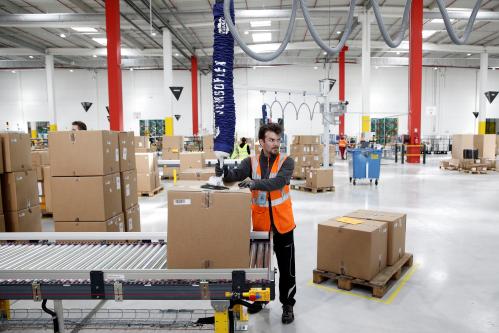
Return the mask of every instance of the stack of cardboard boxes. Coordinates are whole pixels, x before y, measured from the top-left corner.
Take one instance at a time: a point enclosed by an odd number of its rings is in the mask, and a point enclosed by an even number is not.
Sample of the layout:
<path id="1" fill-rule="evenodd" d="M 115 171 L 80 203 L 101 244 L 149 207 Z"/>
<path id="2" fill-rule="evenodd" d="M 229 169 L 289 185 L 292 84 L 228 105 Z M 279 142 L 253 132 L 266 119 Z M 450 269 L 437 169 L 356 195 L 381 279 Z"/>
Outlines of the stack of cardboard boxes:
<path id="1" fill-rule="evenodd" d="M 134 139 L 135 152 L 151 152 L 151 147 L 149 139 L 149 137 L 145 136 L 135 136 Z"/>
<path id="2" fill-rule="evenodd" d="M 168 190 L 168 228 L 167 233 L 168 255 L 168 269 L 231 268 L 248 268 L 250 263 L 249 253 L 250 247 L 251 215 L 251 192 L 247 189 L 239 189 L 237 185 L 231 187 L 227 190 L 219 191 L 207 191 L 200 188 L 201 182 L 180 182 Z"/>
<path id="3" fill-rule="evenodd" d="M 50 177 L 49 154 L 48 150 L 32 150 L 31 153 L 32 163 L 33 167 L 36 171 L 38 183 L 38 189 L 40 205 L 42 214 L 52 214 L 51 205 Z"/>
<path id="4" fill-rule="evenodd" d="M 312 168 L 318 168 L 322 165 L 323 159 L 323 145 L 320 144 L 320 136 L 304 135 L 300 135 L 298 136 L 294 136 L 293 141 L 290 147 L 290 156 L 295 160 L 295 165 L 293 177 L 297 179 L 305 179 L 311 167 Z"/>
<path id="5" fill-rule="evenodd" d="M 16 132 L 2 132 L 0 135 L 3 159 L 2 166 L 3 171 L 1 184 L 2 190 L 2 203 L 0 207 L 4 216 L 0 217 L 0 230 L 4 230 L 2 220 L 5 220 L 5 230 L 11 232 L 41 232 L 41 213 L 39 203 L 36 171 L 32 169 L 32 163 L 30 149 L 30 140 L 28 134 Z"/>
<path id="6" fill-rule="evenodd" d="M 483 166 L 489 169 L 498 169 L 499 165 L 496 159 L 497 145 L 497 135 L 493 134 L 482 134 L 478 135 L 466 134 L 460 134 L 456 135 L 453 135 L 452 152 L 452 159 L 444 162 L 440 165 L 445 167 L 447 165 L 456 169 L 469 169 L 478 166 Z M 468 150 L 469 152 L 476 151 L 477 155 L 471 157 L 476 157 L 476 159 L 464 155 L 464 151 Z"/>
<path id="7" fill-rule="evenodd" d="M 209 167 L 205 168 L 205 152 L 185 152 L 180 154 L 180 169 L 179 180 L 208 180 L 210 177 L 215 175 L 214 167 Z"/>
<path id="8" fill-rule="evenodd" d="M 138 203 L 138 195 L 137 190 L 138 186 L 135 151 L 134 138 L 134 132 L 118 132 L 119 150 L 120 155 L 119 160 L 120 167 L 121 189 L 122 204 L 125 221 L 125 231 L 130 232 L 140 232 L 140 209 Z"/>
<path id="9" fill-rule="evenodd" d="M 394 265 L 405 255 L 406 214 L 365 210 L 358 210 L 342 217 L 334 218 L 318 225 L 317 268 L 320 270 L 362 279 L 367 281 L 371 280 L 387 266 Z"/>
<path id="10" fill-rule="evenodd" d="M 148 153 L 136 153 L 137 179 L 137 191 L 140 193 L 149 192 L 153 192 L 161 186 L 160 184 L 158 163 L 157 154 L 150 152 Z"/>
<path id="11" fill-rule="evenodd" d="M 179 160 L 180 153 L 184 151 L 184 136 L 163 136 L 162 143 L 162 160 Z M 178 174 L 178 168 L 174 167 L 163 166 L 163 178 L 173 178 L 174 172 Z"/>
<path id="12" fill-rule="evenodd" d="M 51 188 L 52 193 L 53 215 L 55 223 L 55 231 L 68 232 L 93 231 L 97 232 L 114 231 L 124 231 L 125 229 L 122 201 L 120 169 L 120 154 L 118 140 L 118 133 L 109 131 L 75 131 L 71 132 L 49 132 L 50 167 L 52 179 Z"/>

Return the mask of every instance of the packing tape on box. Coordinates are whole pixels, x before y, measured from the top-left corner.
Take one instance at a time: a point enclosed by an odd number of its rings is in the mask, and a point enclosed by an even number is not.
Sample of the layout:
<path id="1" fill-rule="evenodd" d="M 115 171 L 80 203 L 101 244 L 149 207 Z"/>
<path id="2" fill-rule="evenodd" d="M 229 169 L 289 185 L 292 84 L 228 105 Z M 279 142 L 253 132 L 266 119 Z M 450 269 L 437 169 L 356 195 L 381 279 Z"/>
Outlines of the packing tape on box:
<path id="1" fill-rule="evenodd" d="M 356 225 L 364 223 L 363 221 L 358 219 L 347 217 L 340 217 L 336 219 L 336 221 L 349 224 Z"/>

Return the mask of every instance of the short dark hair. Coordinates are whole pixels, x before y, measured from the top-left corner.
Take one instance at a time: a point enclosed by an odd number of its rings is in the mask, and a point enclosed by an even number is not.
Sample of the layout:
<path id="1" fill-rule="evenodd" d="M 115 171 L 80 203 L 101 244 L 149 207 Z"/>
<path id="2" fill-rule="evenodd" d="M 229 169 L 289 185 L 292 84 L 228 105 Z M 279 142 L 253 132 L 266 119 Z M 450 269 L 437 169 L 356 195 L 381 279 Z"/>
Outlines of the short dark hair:
<path id="1" fill-rule="evenodd" d="M 73 121 L 72 124 L 74 126 L 78 126 L 79 130 L 87 130 L 87 127 L 85 123 L 81 121 Z"/>
<path id="2" fill-rule="evenodd" d="M 280 136 L 282 132 L 282 128 L 279 124 L 275 123 L 268 123 L 270 124 L 265 124 L 260 127 L 258 135 L 259 140 L 263 140 L 265 139 L 265 135 L 267 131 L 273 132 L 279 136 Z"/>
<path id="3" fill-rule="evenodd" d="M 241 142 L 245 144 L 247 141 L 248 140 L 244 137 L 242 137 L 241 140 Z"/>

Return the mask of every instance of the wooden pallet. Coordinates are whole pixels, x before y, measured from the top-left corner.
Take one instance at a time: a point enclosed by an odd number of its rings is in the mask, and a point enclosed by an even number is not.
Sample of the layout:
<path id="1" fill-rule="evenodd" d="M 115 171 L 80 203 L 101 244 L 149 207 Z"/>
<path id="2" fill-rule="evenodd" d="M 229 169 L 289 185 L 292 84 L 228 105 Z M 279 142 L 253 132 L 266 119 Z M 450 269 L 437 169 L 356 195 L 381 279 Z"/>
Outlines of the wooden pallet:
<path id="1" fill-rule="evenodd" d="M 487 172 L 487 168 L 485 167 L 473 167 L 468 169 L 464 169 L 462 168 L 458 170 L 461 172 L 462 172 L 474 174 L 486 174 Z"/>
<path id="2" fill-rule="evenodd" d="M 292 179 L 297 180 L 306 180 L 306 178 L 304 177 L 292 177 Z"/>
<path id="3" fill-rule="evenodd" d="M 41 213 L 42 213 L 42 217 L 53 217 L 53 213 L 51 212 L 47 212 L 42 210 Z"/>
<path id="4" fill-rule="evenodd" d="M 161 179 L 164 180 L 172 180 L 175 178 L 172 176 L 161 176 Z"/>
<path id="5" fill-rule="evenodd" d="M 314 188 L 308 187 L 302 184 L 292 184 L 291 187 L 291 189 L 303 191 L 308 192 L 316 193 L 329 192 L 333 192 L 335 191 L 335 187 L 334 186 L 328 187 L 318 188 Z"/>
<path id="6" fill-rule="evenodd" d="M 443 167 L 445 166 L 440 166 L 440 169 L 444 170 L 455 171 L 459 170 L 459 168 L 455 166 L 451 166 Z"/>
<path id="7" fill-rule="evenodd" d="M 329 272 L 318 270 L 317 269 L 313 271 L 313 282 L 319 284 L 327 280 L 333 280 L 337 281 L 338 289 L 351 290 L 355 284 L 371 288 L 373 297 L 382 298 L 393 284 L 391 280 L 396 280 L 400 279 L 404 267 L 411 267 L 413 264 L 413 255 L 407 252 L 403 257 L 392 266 L 388 266 L 384 269 L 371 280 L 369 281 Z"/>
<path id="8" fill-rule="evenodd" d="M 163 190 L 165 188 L 162 186 L 158 186 L 160 187 L 153 189 L 155 190 L 149 191 L 138 192 L 139 196 L 146 196 L 151 197 L 157 194 Z"/>

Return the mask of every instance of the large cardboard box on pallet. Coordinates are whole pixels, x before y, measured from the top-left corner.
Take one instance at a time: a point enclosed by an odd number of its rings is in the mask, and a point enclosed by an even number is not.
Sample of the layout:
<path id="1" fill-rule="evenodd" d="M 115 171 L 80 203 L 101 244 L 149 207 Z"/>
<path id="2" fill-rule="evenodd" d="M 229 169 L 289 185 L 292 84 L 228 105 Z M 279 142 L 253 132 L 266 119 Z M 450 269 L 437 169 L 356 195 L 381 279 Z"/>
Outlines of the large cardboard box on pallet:
<path id="1" fill-rule="evenodd" d="M 201 182 L 181 182 L 168 190 L 168 228 L 167 232 L 168 254 L 168 269 L 225 268 L 249 268 L 250 235 L 251 227 L 251 194 L 249 190 L 231 186 L 229 190 L 219 191 L 208 191 L 200 188 Z"/>
<path id="2" fill-rule="evenodd" d="M 355 220 L 357 224 L 345 223 L 338 220 L 340 218 L 334 218 L 322 223 L 318 224 L 317 263 L 317 269 L 338 274 L 340 274 L 369 281 L 377 274 L 386 267 L 387 247 L 387 227 L 386 223 L 367 220 Z"/>
<path id="3" fill-rule="evenodd" d="M 123 211 L 133 206 L 138 204 L 137 183 L 137 173 L 135 169 L 127 171 L 120 173 L 121 181 L 121 185 L 122 203 Z"/>
<path id="4" fill-rule="evenodd" d="M 324 188 L 333 186 L 333 168 L 312 168 L 308 171 L 308 175 L 306 177 L 306 186 L 312 188 Z"/>
<path id="5" fill-rule="evenodd" d="M 33 169 L 28 171 L 13 172 L 2 174 L 3 194 L 3 207 L 5 211 L 18 211 L 30 207 L 39 205 L 37 181 L 36 173 Z"/>
<path id="6" fill-rule="evenodd" d="M 118 134 L 119 150 L 119 154 L 120 172 L 136 169 L 135 155 L 134 132 L 119 132 Z"/>
<path id="7" fill-rule="evenodd" d="M 135 205 L 125 210 L 125 230 L 128 232 L 139 232 L 141 231 L 140 220 L 140 207 L 139 205 Z"/>
<path id="8" fill-rule="evenodd" d="M 150 152 L 148 153 L 136 153 L 136 162 L 137 172 L 140 173 L 150 173 L 155 171 L 158 167 L 158 163 L 157 156 L 155 153 Z"/>
<path id="9" fill-rule="evenodd" d="M 40 206 L 34 206 L 29 208 L 18 211 L 9 212 L 5 212 L 5 223 L 7 232 L 41 232 L 41 215 Z"/>
<path id="10" fill-rule="evenodd" d="M 49 132 L 49 141 L 51 173 L 53 177 L 66 176 L 101 176 L 119 172 L 120 168 L 119 159 L 118 133 L 104 130 L 102 131 L 81 131 Z"/>
<path id="11" fill-rule="evenodd" d="M 175 150 L 179 152 L 183 151 L 184 140 L 184 136 L 163 136 L 162 141 L 162 149 L 163 151 L 168 150 Z"/>
<path id="12" fill-rule="evenodd" d="M 207 181 L 211 176 L 215 176 L 215 172 L 214 167 L 210 167 L 212 168 L 192 169 L 186 169 L 180 172 L 179 177 L 180 180 L 190 180 L 203 181 Z"/>
<path id="13" fill-rule="evenodd" d="M 135 148 L 138 149 L 150 149 L 150 144 L 149 137 L 143 136 L 135 136 L 134 139 Z"/>
<path id="14" fill-rule="evenodd" d="M 203 150 L 205 151 L 208 149 L 213 149 L 214 145 L 214 136 L 212 135 L 204 135 L 202 139 L 203 145 Z"/>
<path id="15" fill-rule="evenodd" d="M 204 154 L 203 152 L 184 152 L 180 154 L 180 170 L 181 172 L 187 169 L 200 169 L 204 168 L 205 163 Z"/>
<path id="16" fill-rule="evenodd" d="M 304 167 L 300 165 L 296 165 L 296 163 L 293 172 L 293 178 L 301 179 L 305 179 L 308 172 L 310 168 L 308 167 Z"/>
<path id="17" fill-rule="evenodd" d="M 293 138 L 293 144 L 320 144 L 320 136 L 312 135 L 295 135 Z"/>
<path id="18" fill-rule="evenodd" d="M 52 192 L 53 216 L 55 221 L 105 221 L 122 212 L 121 184 L 120 173 L 103 176 L 73 177 L 52 177 Z"/>
<path id="19" fill-rule="evenodd" d="M 45 197 L 45 212 L 48 213 L 53 213 L 52 202 L 51 177 L 50 166 L 44 166 L 42 167 L 43 177 L 43 193 Z"/>
<path id="20" fill-rule="evenodd" d="M 387 223 L 388 230 L 387 249 L 387 265 L 393 265 L 404 256 L 405 252 L 406 226 L 406 214 L 393 212 L 388 212 L 369 210 L 359 210 L 346 214 L 346 216 L 356 218 L 385 222 Z"/>
<path id="21" fill-rule="evenodd" d="M 137 190 L 139 193 L 142 192 L 149 192 L 154 191 L 157 187 L 157 182 L 155 178 L 157 178 L 157 174 L 155 170 L 151 172 L 147 173 L 137 173 Z"/>
<path id="22" fill-rule="evenodd" d="M 55 231 L 58 232 L 125 232 L 125 222 L 124 213 L 119 214 L 105 221 L 66 221 L 62 222 L 58 221 L 55 222 Z"/>
<path id="23" fill-rule="evenodd" d="M 481 159 L 495 159 L 496 149 L 496 134 L 483 134 L 481 135 L 474 135 L 474 148 L 478 150 L 478 157 Z"/>
<path id="24" fill-rule="evenodd" d="M 3 172 L 11 172 L 31 170 L 32 168 L 32 163 L 30 149 L 30 139 L 28 134 L 19 132 L 0 132 L 0 137 L 3 154 Z"/>
<path id="25" fill-rule="evenodd" d="M 453 135 L 452 150 L 452 158 L 455 159 L 459 159 L 459 160 L 463 159 L 463 150 L 466 149 L 474 149 L 474 135 L 472 134 L 455 134 L 457 135 Z"/>
<path id="26" fill-rule="evenodd" d="M 3 214 L 0 214 L 0 232 L 4 232 L 6 231 L 5 222 L 5 218 Z"/>

